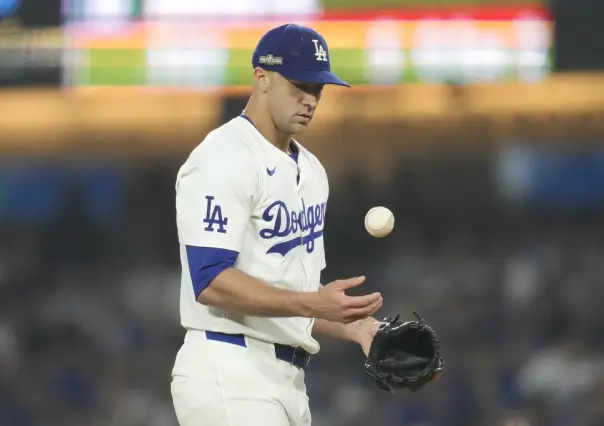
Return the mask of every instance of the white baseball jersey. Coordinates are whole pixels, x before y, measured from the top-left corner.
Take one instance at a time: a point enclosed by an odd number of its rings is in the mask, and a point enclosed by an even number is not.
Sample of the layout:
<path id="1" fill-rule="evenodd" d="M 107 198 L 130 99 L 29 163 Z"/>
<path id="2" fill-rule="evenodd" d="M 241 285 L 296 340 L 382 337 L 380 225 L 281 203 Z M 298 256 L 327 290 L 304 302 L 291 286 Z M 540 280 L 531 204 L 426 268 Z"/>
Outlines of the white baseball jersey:
<path id="1" fill-rule="evenodd" d="M 235 267 L 274 286 L 295 291 L 315 291 L 319 288 L 321 271 L 326 267 L 323 234 L 329 188 L 326 172 L 317 158 L 297 142 L 291 142 L 298 151 L 297 161 L 267 141 L 247 119 L 240 115 L 210 133 L 192 152 L 179 171 L 176 184 L 176 213 L 182 268 L 181 295 L 181 324 L 187 329 L 202 330 L 245 335 L 264 341 L 302 347 L 311 353 L 318 353 L 319 345 L 311 335 L 314 320 L 306 318 L 273 318 L 246 316 L 203 305 L 196 301 L 197 296 L 208 284 L 224 260 L 220 253 L 230 255 Z M 202 261 L 193 259 L 196 255 L 191 247 L 205 247 Z"/>

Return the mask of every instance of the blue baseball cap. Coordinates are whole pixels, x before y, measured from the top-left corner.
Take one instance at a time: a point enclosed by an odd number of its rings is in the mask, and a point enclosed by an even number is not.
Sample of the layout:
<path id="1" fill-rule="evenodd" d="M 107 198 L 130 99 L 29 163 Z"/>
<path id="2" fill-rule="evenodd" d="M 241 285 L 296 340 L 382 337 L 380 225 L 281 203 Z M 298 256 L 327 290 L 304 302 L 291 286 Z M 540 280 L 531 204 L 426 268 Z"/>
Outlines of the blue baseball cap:
<path id="1" fill-rule="evenodd" d="M 269 30 L 260 40 L 252 56 L 252 66 L 276 72 L 288 79 L 306 83 L 331 84 L 350 87 L 348 83 L 341 79 L 331 72 L 329 51 L 326 41 L 319 33 L 312 29 L 304 26 L 293 24 L 287 24 Z"/>

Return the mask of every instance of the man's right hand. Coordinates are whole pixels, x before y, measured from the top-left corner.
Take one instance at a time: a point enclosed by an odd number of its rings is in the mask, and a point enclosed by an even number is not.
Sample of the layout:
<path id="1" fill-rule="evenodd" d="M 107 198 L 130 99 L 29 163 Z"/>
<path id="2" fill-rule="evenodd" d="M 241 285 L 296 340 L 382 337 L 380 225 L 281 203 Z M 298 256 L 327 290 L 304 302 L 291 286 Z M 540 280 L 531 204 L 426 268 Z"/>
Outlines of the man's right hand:
<path id="1" fill-rule="evenodd" d="M 383 299 L 380 293 L 376 292 L 368 295 L 360 296 L 347 296 L 346 290 L 361 285 L 365 280 L 365 276 L 358 277 L 334 281 L 324 286 L 313 295 L 312 308 L 314 318 L 321 318 L 329 321 L 341 323 L 349 323 L 369 317 L 379 310 L 383 303 Z"/>

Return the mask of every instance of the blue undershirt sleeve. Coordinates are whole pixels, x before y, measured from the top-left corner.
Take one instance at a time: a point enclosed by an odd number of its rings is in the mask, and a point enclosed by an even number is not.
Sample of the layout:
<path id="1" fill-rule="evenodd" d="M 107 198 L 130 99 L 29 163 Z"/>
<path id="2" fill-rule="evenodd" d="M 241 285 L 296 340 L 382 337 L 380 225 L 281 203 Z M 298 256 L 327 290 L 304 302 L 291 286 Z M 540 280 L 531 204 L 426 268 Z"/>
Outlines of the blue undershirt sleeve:
<path id="1" fill-rule="evenodd" d="M 187 244 L 186 249 L 189 270 L 196 300 L 204 289 L 208 287 L 214 278 L 226 269 L 233 267 L 238 256 L 238 252 L 220 248 L 189 246 Z"/>

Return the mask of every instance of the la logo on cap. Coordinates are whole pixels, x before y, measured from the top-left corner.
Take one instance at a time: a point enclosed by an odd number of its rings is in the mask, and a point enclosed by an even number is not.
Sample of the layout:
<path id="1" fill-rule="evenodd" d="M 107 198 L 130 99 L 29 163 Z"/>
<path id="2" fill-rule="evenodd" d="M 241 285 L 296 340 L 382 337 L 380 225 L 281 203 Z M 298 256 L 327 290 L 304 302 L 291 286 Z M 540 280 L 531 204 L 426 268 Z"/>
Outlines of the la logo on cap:
<path id="1" fill-rule="evenodd" d="M 315 39 L 312 40 L 315 46 L 315 52 L 316 60 L 319 61 L 327 61 L 327 53 L 324 49 L 322 45 L 319 44 L 319 40 Z"/>

